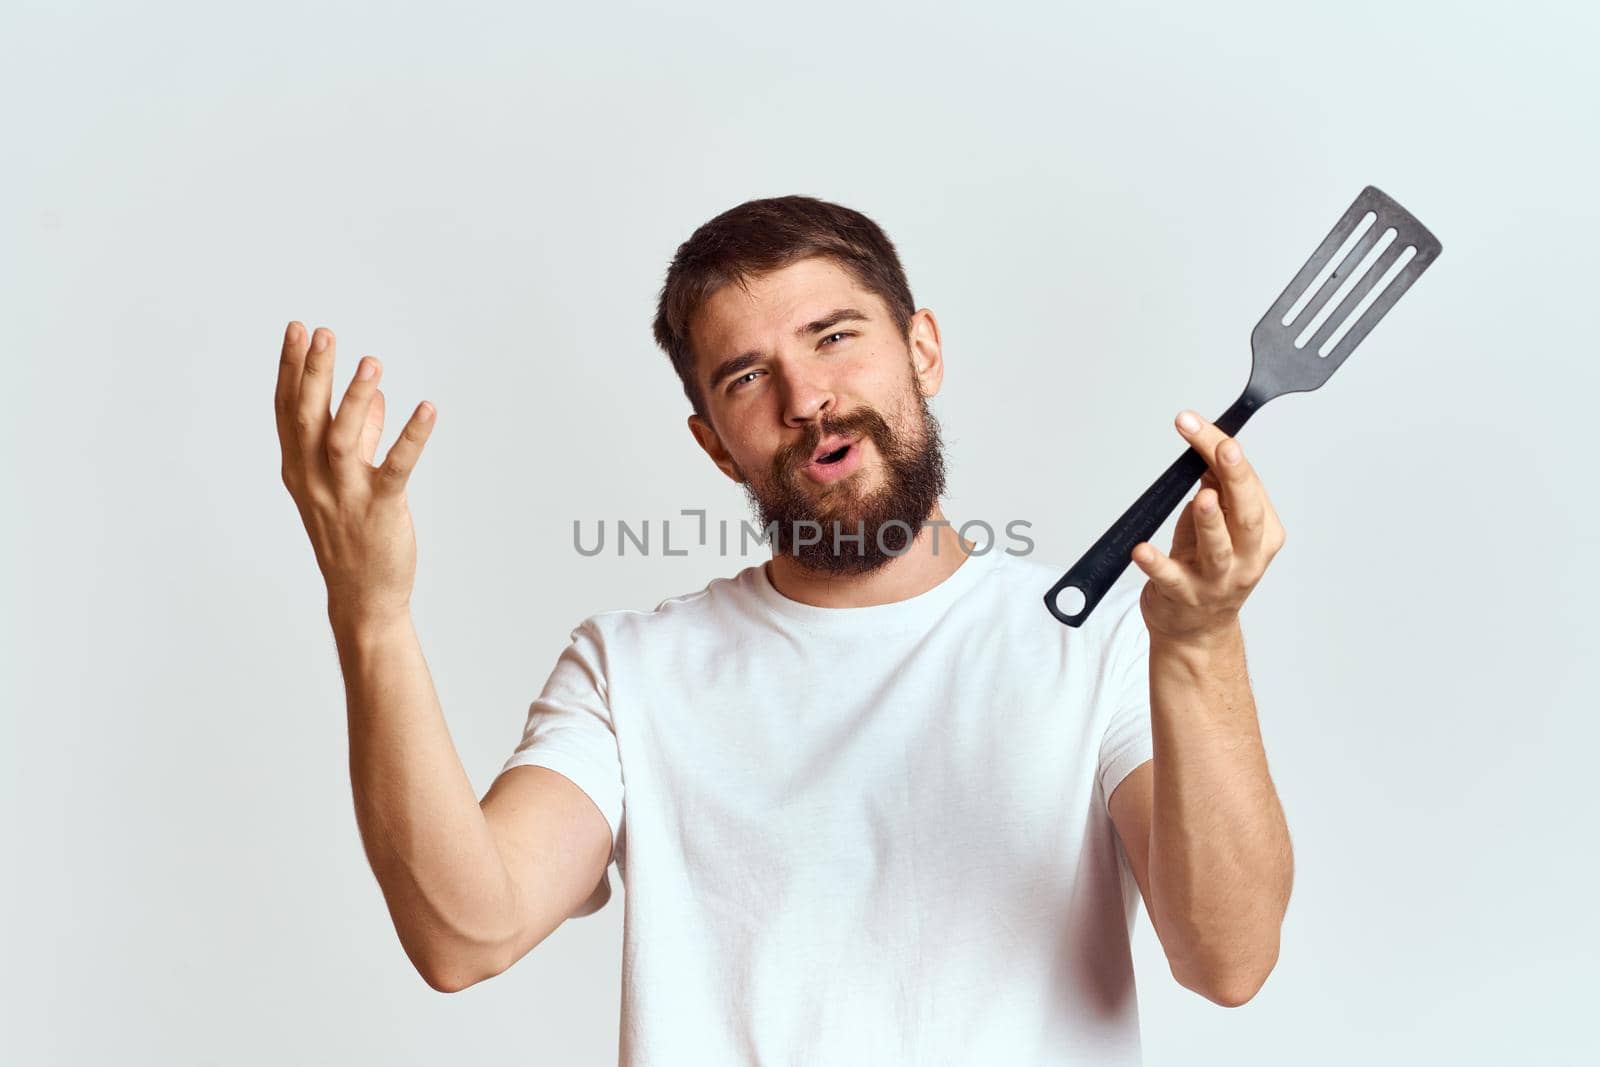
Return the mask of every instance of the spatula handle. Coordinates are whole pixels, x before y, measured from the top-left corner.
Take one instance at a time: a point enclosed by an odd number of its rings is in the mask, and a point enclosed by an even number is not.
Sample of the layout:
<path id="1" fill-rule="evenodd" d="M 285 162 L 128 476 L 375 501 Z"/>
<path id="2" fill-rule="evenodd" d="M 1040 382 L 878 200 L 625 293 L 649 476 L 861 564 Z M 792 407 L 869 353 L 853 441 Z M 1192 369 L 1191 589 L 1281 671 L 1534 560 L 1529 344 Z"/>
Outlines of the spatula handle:
<path id="1" fill-rule="evenodd" d="M 1131 552 L 1136 545 L 1151 538 L 1207 469 L 1205 457 L 1190 447 L 1146 490 L 1044 596 L 1045 606 L 1060 622 L 1073 627 L 1081 625 L 1132 561 Z M 1234 436 L 1261 404 L 1247 391 L 1215 422 L 1227 436 Z M 1078 589 L 1086 599 L 1076 613 L 1068 614 L 1057 603 L 1058 594 L 1069 586 Z"/>

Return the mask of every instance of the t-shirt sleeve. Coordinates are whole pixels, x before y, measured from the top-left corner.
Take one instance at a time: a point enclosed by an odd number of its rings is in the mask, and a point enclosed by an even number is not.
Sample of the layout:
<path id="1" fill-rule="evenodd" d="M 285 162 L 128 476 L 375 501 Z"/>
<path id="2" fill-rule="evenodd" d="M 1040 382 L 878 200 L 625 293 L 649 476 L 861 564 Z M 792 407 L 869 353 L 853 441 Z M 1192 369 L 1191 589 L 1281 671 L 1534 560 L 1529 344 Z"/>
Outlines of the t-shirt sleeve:
<path id="1" fill-rule="evenodd" d="M 540 766 L 559 772 L 579 787 L 602 813 L 612 833 L 612 850 L 608 864 L 615 859 L 623 814 L 623 785 L 620 757 L 607 695 L 603 637 L 588 619 L 571 632 L 569 643 L 560 655 L 539 696 L 530 704 L 521 740 L 500 770 L 500 774 L 516 766 Z M 606 872 L 594 893 L 573 916 L 591 914 L 610 899 L 609 872 Z"/>
<path id="2" fill-rule="evenodd" d="M 1140 570 L 1135 576 L 1137 581 L 1127 580 L 1113 606 L 1117 613 L 1108 635 L 1103 664 L 1105 690 L 1111 709 L 1101 743 L 1098 772 L 1103 794 L 1107 804 L 1115 789 L 1132 770 L 1153 757 L 1149 688 L 1149 634 L 1138 604 L 1147 577 Z"/>

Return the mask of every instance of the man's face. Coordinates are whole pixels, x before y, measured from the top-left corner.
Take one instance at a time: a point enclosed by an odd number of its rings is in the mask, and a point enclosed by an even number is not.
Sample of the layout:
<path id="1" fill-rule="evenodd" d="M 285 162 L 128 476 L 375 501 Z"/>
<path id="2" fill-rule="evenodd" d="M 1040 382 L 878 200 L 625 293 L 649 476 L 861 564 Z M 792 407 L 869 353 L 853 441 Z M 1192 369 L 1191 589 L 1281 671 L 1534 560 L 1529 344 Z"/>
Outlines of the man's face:
<path id="1" fill-rule="evenodd" d="M 882 299 L 864 290 L 832 260 L 814 256 L 750 281 L 748 291 L 731 284 L 714 293 L 689 325 L 698 378 L 711 423 L 691 415 L 690 431 L 723 471 L 742 484 L 763 528 L 775 523 L 773 547 L 819 573 L 860 574 L 874 569 L 903 553 L 944 491 L 945 473 L 938 424 L 927 404 L 943 377 L 936 321 L 926 308 L 913 316 L 910 340 L 899 334 Z"/>

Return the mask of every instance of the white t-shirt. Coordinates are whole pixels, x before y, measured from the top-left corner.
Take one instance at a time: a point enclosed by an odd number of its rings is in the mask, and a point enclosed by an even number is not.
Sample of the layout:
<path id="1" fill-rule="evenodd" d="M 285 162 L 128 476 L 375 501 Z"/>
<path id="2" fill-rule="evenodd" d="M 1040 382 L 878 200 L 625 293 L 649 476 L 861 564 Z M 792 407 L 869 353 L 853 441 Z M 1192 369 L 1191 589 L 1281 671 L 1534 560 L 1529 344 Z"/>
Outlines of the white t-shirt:
<path id="1" fill-rule="evenodd" d="M 905 601 L 858 608 L 817 608 L 779 594 L 761 563 L 647 610 L 605 611 L 580 623 L 529 713 L 522 741 L 504 767 L 531 764 L 555 769 L 582 788 L 609 822 L 625 896 L 620 1045 L 621 1067 L 892 1064 L 1121 1065 L 1141 1062 L 1129 934 L 1140 898 L 1106 805 L 1123 776 L 1151 757 L 1147 633 L 1137 600 L 1147 577 L 1131 564 L 1081 628 L 1065 627 L 1047 612 L 1042 596 L 1065 570 L 997 547 L 967 559 L 939 585 Z M 609 872 L 574 916 L 596 912 L 611 898 Z"/>

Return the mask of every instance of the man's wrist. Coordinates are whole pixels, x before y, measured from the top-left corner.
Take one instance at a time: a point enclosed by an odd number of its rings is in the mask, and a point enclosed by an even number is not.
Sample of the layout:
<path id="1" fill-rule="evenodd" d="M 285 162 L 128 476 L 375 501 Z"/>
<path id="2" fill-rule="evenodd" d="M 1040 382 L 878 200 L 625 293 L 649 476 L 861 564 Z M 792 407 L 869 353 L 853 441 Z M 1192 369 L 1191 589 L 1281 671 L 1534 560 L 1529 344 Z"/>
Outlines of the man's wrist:
<path id="1" fill-rule="evenodd" d="M 1243 647 L 1242 629 L 1236 617 L 1229 623 L 1214 630 L 1175 637 L 1154 633 L 1150 634 L 1150 654 L 1153 659 L 1158 658 L 1202 671 L 1221 660 L 1235 661 L 1242 655 Z"/>
<path id="2" fill-rule="evenodd" d="M 346 604 L 330 600 L 328 607 L 329 621 L 338 642 L 359 647 L 378 642 L 409 630 L 412 626 L 409 603 L 399 608 L 375 609 Z"/>

